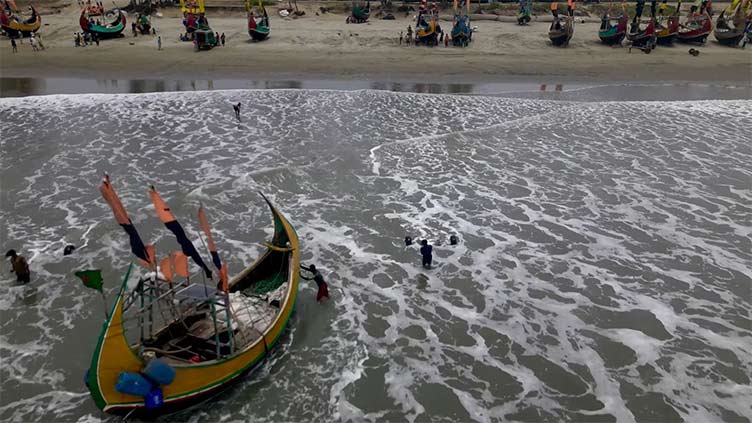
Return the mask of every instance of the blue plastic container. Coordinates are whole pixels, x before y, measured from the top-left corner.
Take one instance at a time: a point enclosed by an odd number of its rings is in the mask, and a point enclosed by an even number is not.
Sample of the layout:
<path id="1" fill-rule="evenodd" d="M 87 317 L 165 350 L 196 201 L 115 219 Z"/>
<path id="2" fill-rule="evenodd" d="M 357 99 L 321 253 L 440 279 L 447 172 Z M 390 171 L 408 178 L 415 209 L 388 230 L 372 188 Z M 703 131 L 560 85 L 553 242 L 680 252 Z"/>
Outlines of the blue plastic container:
<path id="1" fill-rule="evenodd" d="M 146 396 L 152 388 L 152 384 L 140 374 L 136 373 L 121 372 L 119 375 L 118 380 L 115 387 L 118 392 L 125 394 L 140 396 Z"/>
<path id="2" fill-rule="evenodd" d="M 150 380 L 160 385 L 167 385 L 171 384 L 175 377 L 176 373 L 175 369 L 160 359 L 152 359 L 147 365 L 142 373 Z"/>
<path id="3" fill-rule="evenodd" d="M 145 407 L 148 409 L 155 409 L 161 407 L 163 404 L 163 394 L 161 388 L 157 387 L 150 390 L 145 398 Z"/>

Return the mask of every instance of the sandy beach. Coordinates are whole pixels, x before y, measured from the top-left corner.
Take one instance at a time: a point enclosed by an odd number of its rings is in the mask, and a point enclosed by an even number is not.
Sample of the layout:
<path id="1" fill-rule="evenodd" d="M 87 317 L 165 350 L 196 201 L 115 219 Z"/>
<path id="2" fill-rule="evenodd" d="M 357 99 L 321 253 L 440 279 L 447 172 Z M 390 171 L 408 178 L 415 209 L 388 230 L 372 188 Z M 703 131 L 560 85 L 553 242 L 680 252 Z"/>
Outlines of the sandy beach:
<path id="1" fill-rule="evenodd" d="M 227 46 L 195 53 L 192 43 L 179 41 L 178 37 L 183 29 L 178 8 L 161 9 L 162 17 L 154 17 L 152 23 L 162 37 L 163 51 L 157 51 L 156 37 L 148 36 L 133 37 L 130 28 L 131 15 L 123 38 L 102 41 L 100 46 L 74 48 L 73 34 L 80 30 L 78 23 L 79 7 L 74 3 L 46 2 L 38 6 L 43 17 L 42 36 L 47 50 L 34 53 L 27 42 L 21 45 L 17 54 L 12 54 L 9 40 L 3 37 L 0 53 L 0 72 L 3 77 L 148 78 L 315 78 L 336 79 L 423 80 L 437 82 L 477 82 L 522 79 L 528 80 L 581 82 L 606 81 L 698 81 L 752 84 L 752 49 L 735 49 L 718 45 L 711 36 L 705 46 L 696 47 L 702 52 L 697 58 L 688 54 L 689 45 L 677 44 L 672 47 L 660 47 L 650 55 L 602 45 L 597 38 L 598 17 L 578 18 L 574 36 L 568 49 L 552 47 L 547 36 L 548 16 L 540 16 L 528 26 L 519 26 L 507 19 L 499 21 L 476 20 L 471 23 L 478 28 L 469 48 L 399 46 L 398 34 L 414 23 L 412 14 L 396 13 L 397 20 L 382 20 L 375 16 L 366 24 L 345 24 L 345 13 L 317 13 L 321 3 L 298 3 L 306 15 L 296 19 L 278 17 L 276 7 L 270 7 L 272 33 L 268 40 L 258 43 L 250 41 L 247 33 L 245 12 L 239 7 L 235 10 L 207 10 L 212 29 L 227 36 Z M 444 21 L 445 30 L 450 30 L 451 22 Z M 724 5 L 714 5 L 719 11 Z"/>

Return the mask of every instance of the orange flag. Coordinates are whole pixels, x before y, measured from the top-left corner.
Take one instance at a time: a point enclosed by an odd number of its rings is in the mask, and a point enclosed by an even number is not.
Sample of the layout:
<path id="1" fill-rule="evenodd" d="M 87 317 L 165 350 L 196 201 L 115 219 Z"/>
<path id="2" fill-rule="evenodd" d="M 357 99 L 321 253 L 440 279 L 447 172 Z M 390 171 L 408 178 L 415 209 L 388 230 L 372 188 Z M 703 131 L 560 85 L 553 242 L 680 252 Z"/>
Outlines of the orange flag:
<path id="1" fill-rule="evenodd" d="M 124 230 L 128 234 L 132 253 L 136 256 L 143 262 L 149 263 L 149 255 L 138 233 L 127 214 L 123 205 L 111 184 L 109 176 L 106 175 L 99 189 L 103 197 L 110 207 L 112 211 L 116 221 Z"/>
<path id="2" fill-rule="evenodd" d="M 171 260 L 170 255 L 161 260 L 159 267 L 162 274 L 167 281 L 171 283 L 173 282 L 173 278 Z"/>
<path id="3" fill-rule="evenodd" d="M 216 245 L 215 246 L 206 214 L 202 206 L 199 207 L 198 215 L 199 223 L 202 230 L 206 235 L 208 247 L 213 262 L 215 266 L 219 271 L 220 275 L 220 286 L 223 291 L 227 293 L 228 286 L 226 266 L 221 261 L 217 252 Z"/>
<path id="4" fill-rule="evenodd" d="M 189 274 L 188 273 L 188 263 L 186 255 L 179 251 L 175 251 L 172 255 L 172 262 L 174 273 L 182 277 L 188 278 Z"/>

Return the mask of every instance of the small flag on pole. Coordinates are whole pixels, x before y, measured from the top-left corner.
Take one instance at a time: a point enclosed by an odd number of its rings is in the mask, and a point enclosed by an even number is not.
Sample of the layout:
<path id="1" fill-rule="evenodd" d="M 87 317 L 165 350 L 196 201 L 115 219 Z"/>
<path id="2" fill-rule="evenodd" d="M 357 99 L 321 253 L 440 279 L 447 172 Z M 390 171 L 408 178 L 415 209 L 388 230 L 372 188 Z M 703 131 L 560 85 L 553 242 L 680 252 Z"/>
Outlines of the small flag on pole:
<path id="1" fill-rule="evenodd" d="M 97 269 L 93 269 L 91 270 L 85 270 L 76 272 L 75 275 L 80 278 L 85 286 L 103 292 L 102 288 L 103 286 L 101 270 Z"/>

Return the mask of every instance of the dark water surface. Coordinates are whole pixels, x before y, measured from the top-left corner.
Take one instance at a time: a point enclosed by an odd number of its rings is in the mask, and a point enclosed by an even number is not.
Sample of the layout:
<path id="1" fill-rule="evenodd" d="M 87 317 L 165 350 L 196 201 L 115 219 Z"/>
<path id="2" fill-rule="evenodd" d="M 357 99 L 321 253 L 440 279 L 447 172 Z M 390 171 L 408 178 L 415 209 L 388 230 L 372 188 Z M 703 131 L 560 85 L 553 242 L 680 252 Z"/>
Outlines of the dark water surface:
<path id="1" fill-rule="evenodd" d="M 193 421 L 553 421 L 747 421 L 752 418 L 751 358 L 752 208 L 752 100 L 602 102 L 635 89 L 618 86 L 563 90 L 566 100 L 418 94 L 355 89 L 343 91 L 288 89 L 216 91 L 142 94 L 58 95 L 0 99 L 3 130 L 0 140 L 0 245 L 24 253 L 34 270 L 31 284 L 17 286 L 4 262 L 0 276 L 0 418 L 4 421 L 96 421 L 101 418 L 82 382 L 102 323 L 101 299 L 74 279 L 72 272 L 89 267 L 102 268 L 107 293 L 112 295 L 130 260 L 127 242 L 96 189 L 102 174 L 108 171 L 142 237 L 165 252 L 177 246 L 155 216 L 146 191 L 154 183 L 193 238 L 197 238 L 196 209 L 201 201 L 212 218 L 217 243 L 233 275 L 262 250 L 260 242 L 272 232 L 269 214 L 257 192 L 265 192 L 289 218 L 301 237 L 303 260 L 322 268 L 331 285 L 332 302 L 316 305 L 314 285 L 302 285 L 290 331 L 263 367 L 217 400 L 172 418 Z M 417 248 L 403 246 L 404 235 L 429 239 L 435 246 L 436 269 L 422 270 Z M 681 98 L 709 87 L 639 88 L 654 97 Z M 231 102 L 243 102 L 242 121 L 233 119 Z M 61 256 L 67 242 L 79 247 L 74 255 Z M 537 86 L 515 95 L 538 96 Z M 448 246 L 449 235 L 458 235 L 460 245 Z"/>

